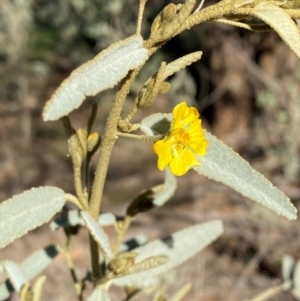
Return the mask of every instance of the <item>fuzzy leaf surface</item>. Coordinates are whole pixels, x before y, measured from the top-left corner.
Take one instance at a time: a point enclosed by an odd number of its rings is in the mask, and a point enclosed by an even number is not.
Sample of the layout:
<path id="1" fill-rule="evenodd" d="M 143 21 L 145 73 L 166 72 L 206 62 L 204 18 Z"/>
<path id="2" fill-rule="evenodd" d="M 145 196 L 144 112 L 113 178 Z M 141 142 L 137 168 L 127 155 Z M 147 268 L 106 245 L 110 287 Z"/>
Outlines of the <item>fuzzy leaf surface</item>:
<path id="1" fill-rule="evenodd" d="M 24 273 L 24 274 L 28 280 L 32 280 L 48 267 L 53 260 L 59 252 L 59 247 L 54 245 L 50 245 L 50 246 L 44 248 L 33 253 L 29 256 L 21 263 L 21 267 Z"/>
<path id="2" fill-rule="evenodd" d="M 119 286 L 130 286 L 143 287 L 150 283 L 152 279 L 179 265 L 195 255 L 220 236 L 223 232 L 223 225 L 221 221 L 218 220 L 210 222 L 193 226 L 177 232 L 174 234 L 164 239 L 160 239 L 150 242 L 143 246 L 133 250 L 135 252 L 139 254 L 136 259 L 136 263 L 140 262 L 151 256 L 155 256 L 163 254 L 169 257 L 169 261 L 162 265 L 152 269 L 134 274 L 122 277 L 114 280 L 113 283 Z"/>
<path id="3" fill-rule="evenodd" d="M 289 219 L 295 219 L 296 217 L 297 210 L 286 196 L 275 187 L 261 174 L 253 169 L 248 162 L 247 162 L 235 152 L 221 141 L 205 130 L 205 136 L 209 143 L 207 154 L 198 158 L 201 164 L 193 169 L 209 178 L 219 181 L 229 186 L 243 195 L 259 203 L 276 212 L 277 214 L 282 215 Z"/>
<path id="4" fill-rule="evenodd" d="M 5 261 L 4 260 L 3 265 L 5 270 L 14 288 L 17 292 L 20 292 L 23 285 L 25 285 L 28 281 L 25 276 L 20 266 L 16 263 L 12 261 L 7 261 L 9 260 Z"/>
<path id="5" fill-rule="evenodd" d="M 100 224 L 96 222 L 88 212 L 82 210 L 81 214 L 84 221 L 91 234 L 95 240 L 98 244 L 100 248 L 108 262 L 113 258 L 113 255 L 108 237 L 104 230 L 101 228 Z"/>
<path id="6" fill-rule="evenodd" d="M 201 164 L 193 169 L 199 173 L 204 175 L 211 179 L 221 182 L 229 186 L 243 195 L 263 205 L 279 214 L 284 216 L 289 219 L 296 219 L 297 210 L 287 197 L 275 187 L 261 174 L 253 169 L 248 163 L 229 147 L 210 133 L 204 130 L 205 136 L 209 143 L 207 155 L 198 157 Z M 166 133 L 168 132 L 173 116 L 172 114 L 166 114 L 158 113 L 149 116 L 142 120 L 140 129 L 147 135 L 151 136 Z"/>
<path id="7" fill-rule="evenodd" d="M 253 10 L 254 15 L 262 20 L 275 30 L 279 35 L 295 54 L 300 59 L 300 34 L 299 29 L 295 23 L 287 13 L 281 8 L 277 6 L 270 3 L 261 3 L 257 4 Z"/>
<path id="8" fill-rule="evenodd" d="M 65 203 L 64 191 L 55 187 L 49 187 L 45 187 L 33 188 L 13 197 L 13 198 L 7 200 L 0 204 L 0 248 L 4 247 L 16 239 L 22 236 L 28 232 L 47 222 L 62 208 Z"/>
<path id="9" fill-rule="evenodd" d="M 68 114 L 72 111 L 80 106 L 87 96 L 94 96 L 100 92 L 113 87 L 123 78 L 127 75 L 128 71 L 136 68 L 142 65 L 146 60 L 148 56 L 148 50 L 143 47 L 143 38 L 139 35 L 133 35 L 133 36 L 121 41 L 115 43 L 101 52 L 91 60 L 74 70 L 68 78 L 64 80 L 57 90 L 46 104 L 43 111 L 43 117 L 44 121 L 56 120 Z"/>

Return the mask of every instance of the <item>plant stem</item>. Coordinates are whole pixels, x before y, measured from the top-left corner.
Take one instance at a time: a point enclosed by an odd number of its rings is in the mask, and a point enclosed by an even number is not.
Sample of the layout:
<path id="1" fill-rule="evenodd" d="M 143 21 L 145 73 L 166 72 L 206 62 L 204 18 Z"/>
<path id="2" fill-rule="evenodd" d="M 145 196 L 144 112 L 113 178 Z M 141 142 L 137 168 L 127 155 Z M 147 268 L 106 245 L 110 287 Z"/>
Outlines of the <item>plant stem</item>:
<path id="1" fill-rule="evenodd" d="M 101 273 L 99 261 L 99 250 L 98 245 L 95 241 L 91 235 L 89 235 L 90 248 L 91 260 L 92 267 L 93 283 L 95 288 L 97 284 L 97 280 L 101 278 Z"/>
<path id="2" fill-rule="evenodd" d="M 94 181 L 93 183 L 91 197 L 89 205 L 89 212 L 94 219 L 97 220 L 101 204 L 104 186 L 111 154 L 115 142 L 117 138 L 117 128 L 124 102 L 129 91 L 131 85 L 138 73 L 139 69 L 137 69 L 129 72 L 125 79 L 123 79 L 120 85 L 120 90 L 116 94 L 106 125 L 99 150 L 99 154 Z M 99 266 L 99 252 L 98 245 L 90 235 L 90 246 L 93 278 L 94 284 L 101 278 L 101 272 Z"/>
<path id="3" fill-rule="evenodd" d="M 96 170 L 95 177 L 93 184 L 92 191 L 89 208 L 89 212 L 94 219 L 97 219 L 99 212 L 106 177 L 110 158 L 113 147 L 117 138 L 117 128 L 124 102 L 129 91 L 130 86 L 137 74 L 139 70 L 133 70 L 135 71 L 130 71 L 126 78 L 121 82 L 121 88 L 116 94 L 112 108 L 107 121 L 104 133 L 99 150 L 99 156 Z"/>
<path id="4" fill-rule="evenodd" d="M 130 216 L 126 215 L 125 219 L 122 225 L 122 227 L 119 232 L 116 243 L 114 247 L 113 252 L 114 256 L 116 256 L 117 255 L 121 244 L 123 240 L 124 236 L 126 233 L 131 223 L 132 218 Z"/>

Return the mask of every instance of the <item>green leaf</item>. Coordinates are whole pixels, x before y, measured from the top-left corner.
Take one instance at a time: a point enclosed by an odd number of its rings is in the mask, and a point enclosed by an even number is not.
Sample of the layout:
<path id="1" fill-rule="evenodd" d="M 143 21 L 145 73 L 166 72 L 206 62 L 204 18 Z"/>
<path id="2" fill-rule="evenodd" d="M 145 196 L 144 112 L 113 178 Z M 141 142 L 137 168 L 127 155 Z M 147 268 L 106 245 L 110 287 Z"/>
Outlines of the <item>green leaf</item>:
<path id="1" fill-rule="evenodd" d="M 270 3 L 264 3 L 264 2 L 255 6 L 253 10 L 254 15 L 262 20 L 275 30 L 279 35 L 295 54 L 300 59 L 300 35 L 298 27 L 288 14 L 281 8 L 277 6 Z"/>
<path id="2" fill-rule="evenodd" d="M 211 134 L 204 130 L 205 135 L 209 142 L 207 154 L 198 158 L 201 164 L 194 168 L 195 171 L 217 181 L 224 183 L 245 196 L 263 205 L 279 214 L 291 219 L 296 219 L 297 210 L 286 196 L 276 188 L 263 175 L 256 171 L 243 159 L 235 152 L 221 141 Z M 173 118 L 173 114 L 166 114 L 158 113 L 149 116 L 142 120 L 140 128 L 145 134 L 150 136 L 167 133 L 169 130 L 171 122 Z"/>
<path id="3" fill-rule="evenodd" d="M 64 80 L 57 90 L 46 104 L 43 111 L 43 117 L 44 121 L 56 120 L 68 114 L 72 111 L 80 106 L 87 96 L 94 96 L 100 92 L 113 87 L 123 78 L 127 75 L 128 71 L 136 68 L 142 65 L 148 57 L 148 50 L 143 47 L 143 38 L 139 35 L 134 35 L 126 39 L 115 43 L 101 52 L 91 60 L 74 70 L 68 78 Z"/>
<path id="4" fill-rule="evenodd" d="M 3 248 L 11 242 L 30 231 L 47 222 L 62 208 L 65 203 L 64 191 L 55 187 L 41 187 L 39 188 L 33 188 L 9 199 L 0 204 L 0 248 Z"/>
<path id="5" fill-rule="evenodd" d="M 35 252 L 30 255 L 21 263 L 21 267 L 24 272 L 24 274 L 28 280 L 32 280 L 46 269 L 54 259 L 59 252 L 60 250 L 58 246 L 54 245 L 49 245 L 49 246 Z"/>
<path id="6" fill-rule="evenodd" d="M 9 278 L 11 283 L 16 291 L 19 292 L 20 292 L 22 288 L 28 281 L 25 276 L 20 266 L 16 263 L 12 261 L 4 261 L 3 264 L 5 271 Z"/>
<path id="7" fill-rule="evenodd" d="M 85 222 L 86 225 L 90 232 L 90 233 L 98 244 L 104 256 L 108 263 L 113 257 L 113 255 L 108 237 L 104 231 L 101 227 L 99 223 L 95 221 L 89 213 L 85 211 L 82 211 L 81 214 L 82 217 Z"/>
<path id="8" fill-rule="evenodd" d="M 153 279 L 171 269 L 179 265 L 195 255 L 220 236 L 223 232 L 223 226 L 222 221 L 216 220 L 217 221 L 208 222 L 203 224 L 192 226 L 183 230 L 179 231 L 164 239 L 159 239 L 151 242 L 132 251 L 139 254 L 136 259 L 136 263 L 140 262 L 152 256 L 165 255 L 169 257 L 169 261 L 162 265 L 152 269 L 123 277 L 113 280 L 113 283 L 119 286 L 129 286 L 142 287 L 147 286 L 151 283 L 153 283 Z"/>
<path id="9" fill-rule="evenodd" d="M 84 226 L 85 224 L 80 214 L 80 210 L 76 209 L 72 210 L 69 210 L 65 212 L 51 222 L 50 227 L 52 231 L 55 231 L 62 227 L 79 226 Z M 102 227 L 107 226 L 111 226 L 115 224 L 116 222 L 116 217 L 111 213 L 100 213 L 98 220 L 99 223 Z"/>
<path id="10" fill-rule="evenodd" d="M 295 262 L 292 256 L 286 255 L 282 258 L 282 277 L 284 281 L 290 281 L 292 276 L 294 265 L 295 267 Z"/>
<path id="11" fill-rule="evenodd" d="M 59 248 L 53 244 L 49 246 L 35 252 L 30 255 L 22 262 L 20 266 L 14 263 L 17 267 L 21 268 L 22 273 L 21 274 L 26 280 L 21 281 L 21 285 L 16 285 L 20 287 L 24 284 L 33 279 L 37 276 L 44 270 L 48 267 L 55 257 L 59 252 Z M 7 299 L 13 291 L 12 280 L 10 276 L 10 280 L 6 280 L 3 284 L 0 285 L 0 301 Z"/>
<path id="12" fill-rule="evenodd" d="M 277 214 L 282 215 L 289 219 L 295 219 L 296 217 L 297 210 L 286 196 L 276 188 L 263 175 L 256 171 L 242 158 L 235 152 L 221 141 L 211 134 L 205 131 L 205 135 L 209 143 L 207 154 L 198 158 L 201 164 L 193 169 L 209 178 L 222 182 L 247 197 L 259 203 L 276 212 Z"/>

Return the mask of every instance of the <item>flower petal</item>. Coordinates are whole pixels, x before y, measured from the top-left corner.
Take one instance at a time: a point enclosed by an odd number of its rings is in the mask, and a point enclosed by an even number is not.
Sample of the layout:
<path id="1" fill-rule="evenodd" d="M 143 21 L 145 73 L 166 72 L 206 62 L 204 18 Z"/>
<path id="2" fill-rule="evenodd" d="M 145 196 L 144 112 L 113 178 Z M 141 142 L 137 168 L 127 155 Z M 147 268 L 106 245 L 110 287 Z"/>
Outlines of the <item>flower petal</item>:
<path id="1" fill-rule="evenodd" d="M 153 148 L 154 152 L 158 155 L 158 161 L 157 163 L 159 170 L 164 170 L 169 164 L 172 159 L 171 150 L 172 145 L 171 141 L 166 138 L 162 140 L 160 140 L 158 141 L 153 144 Z"/>
<path id="2" fill-rule="evenodd" d="M 191 123 L 199 117 L 199 114 L 196 108 L 194 107 L 188 107 L 186 103 L 187 102 L 183 102 L 179 104 L 174 108 L 173 113 L 174 119 L 172 124 L 173 126 L 173 128 L 182 128 L 189 125 Z"/>
<path id="3" fill-rule="evenodd" d="M 194 154 L 191 150 L 185 149 L 175 154 L 170 163 L 170 169 L 173 174 L 177 176 L 181 176 L 185 174 L 188 170 L 195 166 L 200 165 L 200 163 L 196 158 Z"/>

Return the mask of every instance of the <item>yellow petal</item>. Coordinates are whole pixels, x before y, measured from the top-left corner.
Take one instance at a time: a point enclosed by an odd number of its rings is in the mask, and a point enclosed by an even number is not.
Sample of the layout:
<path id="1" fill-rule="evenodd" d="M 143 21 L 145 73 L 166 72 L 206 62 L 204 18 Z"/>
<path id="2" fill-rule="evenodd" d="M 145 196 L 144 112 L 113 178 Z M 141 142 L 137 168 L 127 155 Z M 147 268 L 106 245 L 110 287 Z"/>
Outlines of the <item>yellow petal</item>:
<path id="1" fill-rule="evenodd" d="M 170 163 L 170 169 L 173 174 L 177 176 L 181 176 L 185 174 L 188 170 L 195 166 L 200 165 L 200 163 L 196 158 L 192 151 L 190 150 L 184 150 L 182 151 L 177 153 L 172 159 Z"/>
<path id="2" fill-rule="evenodd" d="M 196 119 L 198 119 L 199 115 L 199 114 L 196 108 L 194 107 L 188 107 L 185 101 L 176 106 L 175 107 L 173 111 L 173 120 L 172 127 L 175 128 L 182 128 L 188 125 Z"/>
<path id="3" fill-rule="evenodd" d="M 171 141 L 166 138 L 164 140 L 160 140 L 156 142 L 153 144 L 153 148 L 154 152 L 158 155 L 158 163 L 157 161 L 158 169 L 160 170 L 164 170 L 169 164 L 172 158 L 171 152 L 171 148 L 172 146 Z"/>

